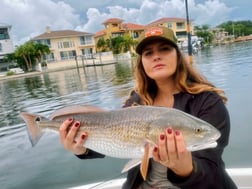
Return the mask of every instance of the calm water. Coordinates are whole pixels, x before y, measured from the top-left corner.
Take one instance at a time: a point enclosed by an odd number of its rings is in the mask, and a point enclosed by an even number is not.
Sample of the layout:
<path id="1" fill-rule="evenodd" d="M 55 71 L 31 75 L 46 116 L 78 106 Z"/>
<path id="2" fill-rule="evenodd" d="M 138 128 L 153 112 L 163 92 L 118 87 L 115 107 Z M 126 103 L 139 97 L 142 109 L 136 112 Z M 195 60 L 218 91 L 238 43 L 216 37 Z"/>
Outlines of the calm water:
<path id="1" fill-rule="evenodd" d="M 131 62 L 118 63 L 118 64 L 101 67 L 91 67 L 83 69 L 49 73 L 33 77 L 7 81 L 0 81 L 0 186 L 4 189 L 16 189 L 39 188 L 56 189 L 65 188 L 95 181 L 104 181 L 121 176 L 120 172 L 126 160 L 122 160 L 110 158 L 91 160 L 80 160 L 70 153 L 64 150 L 60 143 L 57 135 L 49 133 L 42 137 L 38 145 L 34 149 L 30 145 L 24 123 L 18 115 L 20 111 L 27 111 L 47 116 L 57 109 L 72 104 L 90 104 L 99 106 L 108 109 L 115 109 L 120 107 L 134 84 L 132 77 L 132 69 Z M 252 41 L 248 42 L 233 44 L 228 46 L 216 47 L 204 50 L 194 57 L 195 65 L 217 86 L 224 89 L 229 99 L 227 106 L 230 113 L 232 127 L 229 146 L 224 153 L 224 159 L 228 168 L 243 167 L 252 167 L 252 163 L 251 159 L 252 155 L 251 147 L 252 139 L 251 135 L 252 131 L 252 98 L 251 94 L 252 90 Z"/>

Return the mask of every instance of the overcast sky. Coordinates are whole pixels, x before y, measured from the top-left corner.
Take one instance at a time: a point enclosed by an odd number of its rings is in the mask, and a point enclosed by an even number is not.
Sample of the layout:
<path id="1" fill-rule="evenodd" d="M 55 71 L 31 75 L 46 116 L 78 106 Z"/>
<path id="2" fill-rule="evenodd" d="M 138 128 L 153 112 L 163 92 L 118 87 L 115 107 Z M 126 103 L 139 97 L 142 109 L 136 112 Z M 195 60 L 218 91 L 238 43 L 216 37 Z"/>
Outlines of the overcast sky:
<path id="1" fill-rule="evenodd" d="M 104 28 L 102 24 L 106 19 L 114 17 L 120 18 L 127 22 L 142 24 L 146 24 L 163 17 L 174 17 L 185 18 L 185 0 L 1 0 L 0 24 L 12 25 L 11 36 L 15 45 L 24 43 L 33 37 L 45 32 L 45 27 L 50 26 L 51 30 L 59 30 L 68 29 L 94 33 Z M 252 6 L 252 0 L 188 0 L 189 14 L 190 19 L 194 19 L 194 25 L 200 25 L 207 24 L 213 27 L 228 20 L 238 21 L 239 20 L 252 20 L 251 8 Z"/>

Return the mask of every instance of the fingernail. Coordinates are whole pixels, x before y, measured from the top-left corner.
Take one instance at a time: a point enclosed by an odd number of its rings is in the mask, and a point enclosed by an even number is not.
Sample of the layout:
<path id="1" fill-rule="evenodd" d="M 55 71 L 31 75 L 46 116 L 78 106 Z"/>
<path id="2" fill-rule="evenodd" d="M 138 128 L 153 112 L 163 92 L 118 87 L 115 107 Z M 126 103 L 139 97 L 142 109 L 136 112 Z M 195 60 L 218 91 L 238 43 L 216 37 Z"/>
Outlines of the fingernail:
<path id="1" fill-rule="evenodd" d="M 167 131 L 168 134 L 172 134 L 172 129 L 170 128 L 168 128 Z"/>
<path id="2" fill-rule="evenodd" d="M 83 141 L 86 137 L 86 135 L 84 134 L 82 135 L 81 136 L 81 137 Z"/>
<path id="3" fill-rule="evenodd" d="M 158 148 L 156 147 L 154 147 L 153 151 L 156 152 L 158 151 Z"/>
<path id="4" fill-rule="evenodd" d="M 161 134 L 160 137 L 161 140 L 164 140 L 165 139 L 165 135 L 163 134 Z"/>
<path id="5" fill-rule="evenodd" d="M 180 135 L 180 131 L 175 131 L 175 133 L 178 137 Z"/>
<path id="6" fill-rule="evenodd" d="M 71 122 L 73 121 L 73 118 L 69 118 L 68 121 Z"/>
<path id="7" fill-rule="evenodd" d="M 74 125 L 76 126 L 74 127 L 77 127 L 81 124 L 78 122 L 77 121 Z"/>

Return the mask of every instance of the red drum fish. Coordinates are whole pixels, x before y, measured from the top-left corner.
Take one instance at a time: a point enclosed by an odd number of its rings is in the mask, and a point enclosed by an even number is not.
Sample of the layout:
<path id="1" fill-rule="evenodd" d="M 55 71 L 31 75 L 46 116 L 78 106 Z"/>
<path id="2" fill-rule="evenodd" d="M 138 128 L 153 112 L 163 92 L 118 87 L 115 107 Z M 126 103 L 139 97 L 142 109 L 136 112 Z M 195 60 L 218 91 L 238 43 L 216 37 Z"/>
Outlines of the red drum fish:
<path id="1" fill-rule="evenodd" d="M 58 132 L 60 125 L 67 119 L 71 117 L 72 119 L 80 121 L 80 127 L 76 137 L 80 137 L 81 133 L 85 131 L 88 133 L 88 137 L 85 143 L 85 147 L 108 156 L 119 158 L 124 158 L 133 159 L 132 162 L 127 164 L 123 171 L 125 171 L 142 162 L 141 170 L 146 170 L 141 172 L 145 179 L 147 172 L 148 161 L 151 156 L 151 151 L 155 145 L 157 145 L 159 136 L 161 132 L 165 132 L 166 128 L 170 127 L 176 130 L 180 130 L 183 134 L 186 144 L 188 150 L 193 151 L 200 150 L 211 147 L 216 147 L 218 138 L 220 137 L 220 132 L 213 126 L 207 122 L 179 110 L 172 108 L 149 106 L 136 106 L 109 111 L 93 106 L 87 106 L 73 105 L 57 110 L 48 118 L 38 115 L 32 114 L 25 112 L 19 113 L 26 123 L 28 128 L 30 141 L 34 146 L 38 141 L 45 130 Z"/>

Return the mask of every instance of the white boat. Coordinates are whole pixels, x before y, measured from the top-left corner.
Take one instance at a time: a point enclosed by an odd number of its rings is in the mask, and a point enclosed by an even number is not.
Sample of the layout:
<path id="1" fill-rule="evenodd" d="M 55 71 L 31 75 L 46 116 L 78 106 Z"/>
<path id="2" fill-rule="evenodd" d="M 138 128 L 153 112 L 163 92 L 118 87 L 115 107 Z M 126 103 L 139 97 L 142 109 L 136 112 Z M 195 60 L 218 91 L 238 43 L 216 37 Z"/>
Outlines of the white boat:
<path id="1" fill-rule="evenodd" d="M 231 169 L 227 169 L 227 171 L 237 185 L 239 189 L 252 189 L 252 168 L 233 168 Z M 121 187 L 125 180 L 125 178 L 121 178 L 119 179 L 115 179 L 107 181 L 94 183 L 80 186 L 69 188 L 72 189 L 121 189 Z"/>
<path id="2" fill-rule="evenodd" d="M 10 69 L 9 70 L 9 71 L 14 72 L 16 74 L 20 74 L 24 73 L 23 69 L 19 68 L 12 68 Z"/>
<path id="3" fill-rule="evenodd" d="M 233 180 L 237 185 L 239 189 L 252 189 L 252 168 L 234 168 L 232 169 L 227 169 L 227 171 L 232 178 Z"/>

